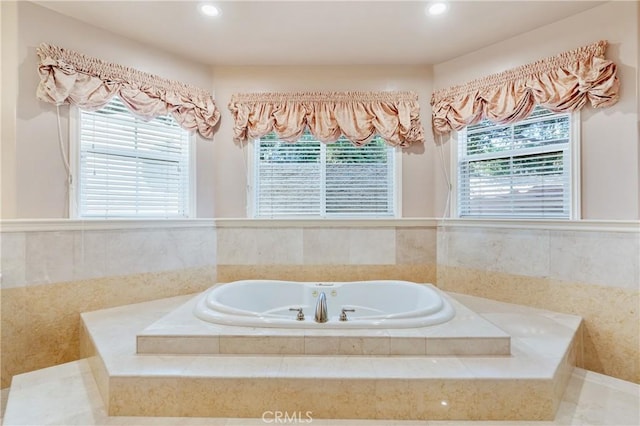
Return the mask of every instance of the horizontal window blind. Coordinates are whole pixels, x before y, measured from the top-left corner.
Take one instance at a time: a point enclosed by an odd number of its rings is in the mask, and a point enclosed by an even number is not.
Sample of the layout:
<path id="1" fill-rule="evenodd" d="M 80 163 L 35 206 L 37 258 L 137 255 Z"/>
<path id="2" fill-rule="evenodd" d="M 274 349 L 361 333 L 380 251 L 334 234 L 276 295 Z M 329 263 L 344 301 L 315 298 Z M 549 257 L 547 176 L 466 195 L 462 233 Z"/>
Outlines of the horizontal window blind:
<path id="1" fill-rule="evenodd" d="M 258 217 L 330 217 L 335 216 L 342 217 L 393 216 L 395 212 L 395 191 L 394 150 L 377 137 L 363 147 L 357 147 L 344 138 L 330 144 L 324 144 L 318 141 L 308 132 L 298 142 L 290 143 L 278 140 L 273 133 L 255 143 L 254 215 Z"/>
<path id="2" fill-rule="evenodd" d="M 115 96 L 104 108 L 96 111 L 80 111 L 78 215 L 84 217 L 189 217 L 189 133 L 178 126 L 171 116 L 159 117 L 147 122 L 134 116 Z"/>
<path id="3" fill-rule="evenodd" d="M 460 133 L 458 148 L 458 214 L 462 217 L 512 217 L 535 218 L 569 218 L 571 202 L 571 130 L 569 114 L 559 114 L 537 107 L 528 118 L 510 125 L 499 125 L 486 121 L 468 127 Z"/>

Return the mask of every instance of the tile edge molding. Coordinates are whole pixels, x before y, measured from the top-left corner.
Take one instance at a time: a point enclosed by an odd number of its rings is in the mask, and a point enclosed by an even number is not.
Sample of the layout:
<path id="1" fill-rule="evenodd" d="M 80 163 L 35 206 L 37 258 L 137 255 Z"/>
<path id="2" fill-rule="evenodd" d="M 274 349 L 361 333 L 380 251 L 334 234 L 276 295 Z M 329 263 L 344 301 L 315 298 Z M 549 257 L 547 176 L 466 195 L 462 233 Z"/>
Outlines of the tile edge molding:
<path id="1" fill-rule="evenodd" d="M 94 219 L 90 220 L 80 219 L 20 219 L 0 220 L 0 232 L 41 232 L 143 229 L 192 228 L 371 228 L 403 228 L 420 227 L 448 229 L 452 228 L 536 229 L 543 230 L 590 231 L 640 233 L 640 220 L 579 220 L 575 221 L 518 219 L 453 219 L 431 218 L 392 218 L 370 219 L 281 219 L 221 218 L 204 218 L 202 219 Z"/>
<path id="2" fill-rule="evenodd" d="M 438 228 L 446 230 L 448 228 L 483 228 L 506 229 L 547 230 L 572 231 L 611 232 L 640 233 L 640 220 L 561 220 L 531 219 L 438 219 Z"/>
<path id="3" fill-rule="evenodd" d="M 91 220 L 75 219 L 13 219 L 0 221 L 0 232 L 28 232 L 110 230 L 135 229 L 181 228 L 321 228 L 325 227 L 338 228 L 357 228 L 428 227 L 435 228 L 438 220 L 430 218 L 363 219 L 284 219 L 210 218 L 208 219 L 95 219 Z"/>
<path id="4" fill-rule="evenodd" d="M 429 227 L 436 228 L 438 221 L 436 218 L 349 218 L 299 219 L 295 218 L 289 219 L 264 219 L 242 218 L 223 218 L 215 219 L 215 226 L 218 228 L 367 228 L 420 227 Z"/>
<path id="5" fill-rule="evenodd" d="M 102 219 L 89 220 L 77 219 L 13 219 L 0 221 L 0 232 L 39 232 L 72 231 L 110 230 L 133 229 L 155 229 L 178 228 L 211 228 L 215 227 L 215 221 L 211 219 Z"/>

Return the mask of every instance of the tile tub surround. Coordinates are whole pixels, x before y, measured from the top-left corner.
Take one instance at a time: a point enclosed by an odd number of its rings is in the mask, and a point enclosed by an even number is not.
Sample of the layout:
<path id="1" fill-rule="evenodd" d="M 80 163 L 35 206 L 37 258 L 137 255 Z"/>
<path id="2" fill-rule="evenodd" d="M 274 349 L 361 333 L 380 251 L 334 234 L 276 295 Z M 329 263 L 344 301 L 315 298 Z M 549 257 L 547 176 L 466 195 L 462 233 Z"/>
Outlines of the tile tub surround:
<path id="1" fill-rule="evenodd" d="M 510 325 L 518 330 L 512 346 L 512 356 L 471 357 L 467 356 L 317 356 L 273 355 L 135 355 L 135 334 L 190 299 L 184 296 L 82 314 L 86 335 L 82 339 L 82 351 L 87 357 L 110 415 L 234 417 L 260 417 L 265 410 L 273 409 L 293 411 L 312 410 L 315 418 L 458 419 L 553 419 L 579 352 L 576 347 L 580 321 L 577 317 L 466 296 L 451 294 L 464 305 L 472 302 L 489 314 L 497 314 L 493 323 L 500 327 Z"/>
<path id="2" fill-rule="evenodd" d="M 79 312 L 204 290 L 214 283 L 246 278 L 286 278 L 296 280 L 324 280 L 345 281 L 375 279 L 395 279 L 433 283 L 436 277 L 435 256 L 436 234 L 435 221 L 427 219 L 367 221 L 273 221 L 196 219 L 192 220 L 26 220 L 4 221 L 0 223 L 0 264 L 2 272 L 2 386 L 9 386 L 11 375 L 76 359 L 77 320 Z M 372 251 L 367 243 L 369 235 L 383 247 Z M 238 265 L 218 265 L 222 261 L 233 261 Z M 344 246 L 354 255 L 345 257 Z M 350 240 L 347 246 L 343 241 L 345 234 Z M 268 262 L 285 262 L 293 264 L 272 264 Z M 386 262 L 380 266 L 373 262 Z"/>
<path id="3" fill-rule="evenodd" d="M 634 222 L 610 228 L 597 223 L 584 225 L 577 229 L 575 224 L 558 225 L 556 230 L 548 225 L 533 226 L 529 229 L 499 228 L 488 226 L 461 226 L 457 224 L 448 224 L 439 228 L 437 284 L 441 289 L 577 315 L 584 318 L 584 358 L 578 365 L 584 368 L 640 384 L 640 279 L 639 275 L 640 251 L 640 235 L 638 224 Z"/>
<path id="4" fill-rule="evenodd" d="M 418 282 L 436 282 L 436 221 L 426 219 L 400 219 L 396 220 L 375 220 L 353 221 L 345 220 L 307 221 L 261 220 L 253 221 L 230 220 L 217 222 L 217 261 L 219 282 L 227 282 L 245 279 L 282 279 L 298 281 L 352 281 L 382 279 L 394 279 Z"/>
<path id="5" fill-rule="evenodd" d="M 427 219 L 334 220 L 327 219 L 302 221 L 288 220 L 216 220 L 217 242 L 217 260 L 219 265 L 389 265 L 434 264 L 436 260 L 436 221 Z"/>
<path id="6" fill-rule="evenodd" d="M 70 220 L 42 221 L 27 220 L 23 221 L 1 221 L 0 226 L 0 264 L 2 272 L 2 289 L 69 282 L 134 274 L 181 270 L 216 265 L 216 237 L 212 220 L 147 220 L 142 221 L 120 220 L 98 220 L 92 221 Z"/>
<path id="7" fill-rule="evenodd" d="M 1 299 L 2 357 L 0 361 L 2 369 L 2 387 L 9 386 L 13 375 L 46 367 L 78 359 L 79 319 L 82 312 L 178 295 L 202 291 L 210 287 L 215 278 L 215 267 L 204 267 L 178 271 L 137 274 L 117 277 L 101 278 L 64 283 L 11 288 L 2 290 Z"/>
<path id="8" fill-rule="evenodd" d="M 3 221 L 0 234 L 2 282 L 1 297 L 2 357 L 1 361 L 2 387 L 9 386 L 12 375 L 78 359 L 79 316 L 81 312 L 200 291 L 215 283 L 215 234 L 211 229 L 212 221 L 70 221 L 66 220 L 46 221 Z"/>
<path id="9" fill-rule="evenodd" d="M 319 327 L 304 329 L 238 327 L 209 323 L 201 320 L 194 315 L 194 308 L 200 296 L 196 296 L 139 332 L 137 336 L 137 354 L 211 354 L 238 354 L 325 355 L 414 356 L 437 355 L 499 355 L 510 356 L 510 336 L 490 322 L 447 295 L 443 294 L 456 311 L 456 316 L 447 323 L 426 327 L 402 329 L 325 329 Z"/>
<path id="10" fill-rule="evenodd" d="M 436 283 L 436 264 L 431 265 L 217 265 L 217 282 L 224 283 L 249 279 L 266 279 L 299 281 L 303 282 L 310 281 L 356 281 L 379 280 L 399 280 L 403 281 Z"/>
<path id="11" fill-rule="evenodd" d="M 3 332 L 16 337 L 17 350 L 11 350 L 7 339 L 3 338 L 3 354 L 9 353 L 15 365 L 9 371 L 20 372 L 70 359 L 54 355 L 54 346 L 44 351 L 45 355 L 20 356 L 20 349 L 34 345 L 48 348 L 44 334 L 34 332 L 47 327 L 60 343 L 61 351 L 72 351 L 55 329 L 56 320 L 71 323 L 71 314 L 55 318 L 39 311 L 37 320 L 29 326 L 22 308 L 32 299 L 20 289 L 51 285 L 80 286 L 79 294 L 89 294 L 92 282 L 110 282 L 108 294 L 126 293 L 127 285 L 121 282 L 118 275 L 96 276 L 119 267 L 127 274 L 140 277 L 139 287 L 152 290 L 152 283 L 143 284 L 145 274 L 166 271 L 168 288 L 187 283 L 178 270 L 168 271 L 163 269 L 171 264 L 167 256 L 172 252 L 193 253 L 192 239 L 207 236 L 208 241 L 197 256 L 182 256 L 185 262 L 207 261 L 214 265 L 213 273 L 219 283 L 251 278 L 346 281 L 376 279 L 395 279 L 433 283 L 445 289 L 580 315 L 585 318 L 585 368 L 638 382 L 637 308 L 638 304 L 638 222 L 491 221 L 414 219 L 370 221 L 337 220 L 333 221 L 217 220 L 163 221 L 165 236 L 181 227 L 192 229 L 183 247 L 156 251 L 153 257 L 159 261 L 140 263 L 127 244 L 121 244 L 122 251 L 112 250 L 109 255 L 122 255 L 112 260 L 106 257 L 106 240 L 100 237 L 111 234 L 126 238 L 127 229 L 136 230 L 137 235 L 144 235 L 144 230 L 158 227 L 157 221 L 31 221 L 2 221 L 0 229 L 3 305 L 14 305 L 15 320 L 3 313 Z M 349 258 L 346 253 L 363 247 L 358 238 L 366 238 L 364 229 L 379 231 L 395 230 L 395 242 L 390 241 L 389 232 L 381 232 L 374 240 L 394 247 L 396 261 L 386 248 L 382 253 Z M 251 232 L 267 228 L 278 237 L 280 229 L 300 240 L 275 254 L 265 254 L 266 243 L 275 239 L 265 231 L 262 243 L 251 242 Z M 235 230 L 245 233 L 239 247 L 249 244 L 253 263 L 241 257 L 241 251 L 228 252 L 233 246 L 217 240 L 216 234 L 228 232 L 226 241 L 233 241 Z M 38 244 L 27 243 L 27 239 L 38 238 L 37 234 L 48 240 L 53 262 L 47 260 Z M 487 233 L 468 238 L 464 232 L 470 227 Z M 288 264 L 267 264 L 260 259 L 264 255 Z M 572 303 L 590 292 L 592 296 L 587 304 Z M 33 294 L 38 297 L 58 297 L 44 289 Z M 8 385 L 7 363 L 3 361 L 3 386 Z M 77 341 L 76 328 L 62 327 L 72 332 L 66 339 Z M 452 241 L 448 230 L 459 230 L 458 241 Z M 44 263 L 35 266 L 25 260 L 39 257 Z M 383 255 L 384 265 L 368 264 Z M 124 297 L 116 303 L 129 303 L 135 300 Z M 58 241 L 49 237 L 57 233 L 64 237 Z M 302 255 L 291 252 L 301 247 Z M 145 247 L 139 239 L 135 247 Z M 522 246 L 531 251 L 522 253 Z M 65 294 L 76 294 L 67 289 Z"/>

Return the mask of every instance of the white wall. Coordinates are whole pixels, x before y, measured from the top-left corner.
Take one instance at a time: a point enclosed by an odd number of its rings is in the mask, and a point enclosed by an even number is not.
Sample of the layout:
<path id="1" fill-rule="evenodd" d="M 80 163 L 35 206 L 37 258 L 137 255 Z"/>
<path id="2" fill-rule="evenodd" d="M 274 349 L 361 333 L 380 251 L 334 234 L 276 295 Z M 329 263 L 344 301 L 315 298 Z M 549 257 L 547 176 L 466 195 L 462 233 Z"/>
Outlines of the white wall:
<path id="1" fill-rule="evenodd" d="M 15 155 L 16 149 L 15 124 L 17 91 L 16 86 L 18 72 L 16 64 L 17 52 L 17 4 L 13 2 L 0 2 L 0 38 L 1 42 L 0 75 L 1 98 L 0 103 L 0 138 L 1 142 L 0 149 L 0 217 L 16 217 L 15 208 Z"/>
<path id="2" fill-rule="evenodd" d="M 177 80 L 211 90 L 211 77 L 209 67 L 146 46 L 67 17 L 32 3 L 24 2 L 2 2 L 2 36 L 3 105 L 10 107 L 2 115 L 2 163 L 3 171 L 2 194 L 2 215 L 3 219 L 18 218 L 67 218 L 67 193 L 64 168 L 58 144 L 55 106 L 38 100 L 35 95 L 38 82 L 36 47 L 43 42 L 56 45 L 167 78 Z M 197 138 L 198 172 L 197 180 L 198 205 L 197 216 L 210 218 L 213 214 L 212 191 L 213 142 Z M 62 106 L 61 111 L 64 142 L 68 142 L 68 106 Z"/>
<path id="3" fill-rule="evenodd" d="M 620 101 L 611 108 L 596 110 L 587 106 L 581 112 L 582 194 L 582 219 L 639 219 L 639 194 L 638 102 L 638 6 L 638 2 L 610 2 L 571 17 L 506 40 L 452 60 L 434 66 L 434 89 L 439 89 L 518 66 L 604 39 L 610 41 L 606 56 L 617 64 L 621 87 Z M 436 191 L 436 204 L 443 207 L 446 197 L 446 186 L 441 176 L 437 174 Z M 445 145 L 447 153 L 451 143 Z"/>
<path id="4" fill-rule="evenodd" d="M 424 145 L 415 145 L 404 151 L 402 157 L 402 217 L 430 217 L 435 215 L 432 206 L 433 169 L 432 165 L 433 149 L 429 120 L 430 112 L 429 99 L 431 92 L 431 66 L 328 66 L 324 67 L 258 66 L 252 67 L 213 67 L 215 99 L 221 107 L 222 118 L 219 130 L 215 136 L 215 217 L 246 217 L 246 176 L 242 148 L 233 142 L 233 121 L 230 111 L 226 107 L 233 93 L 243 92 L 294 91 L 371 91 L 410 90 L 418 93 L 421 110 L 421 117 L 427 140 Z"/>
<path id="5" fill-rule="evenodd" d="M 3 129 L 14 130 L 15 136 L 3 137 L 3 171 L 2 218 L 67 218 L 67 194 L 64 169 L 57 144 L 55 106 L 36 100 L 35 94 L 38 81 L 36 47 L 42 42 L 55 44 L 106 60 L 213 90 L 222 118 L 214 142 L 199 140 L 197 146 L 197 217 L 246 217 L 246 175 L 241 150 L 232 140 L 232 120 L 226 104 L 234 92 L 318 90 L 329 91 L 364 90 L 412 90 L 418 92 L 427 142 L 404 151 L 402 156 L 403 180 L 402 207 L 404 217 L 434 216 L 431 189 L 433 185 L 433 145 L 429 128 L 431 81 L 431 66 L 261 67 L 221 67 L 213 69 L 140 44 L 64 16 L 32 3 L 19 2 L 17 8 L 16 26 L 12 39 L 3 37 L 3 71 L 7 70 L 7 82 L 12 72 L 17 83 L 17 100 L 3 102 L 16 109 L 16 117 L 3 113 Z M 61 107 L 65 143 L 68 139 L 67 128 L 68 107 Z M 16 45 L 14 56 L 5 61 L 5 51 L 10 51 L 11 43 Z M 9 3 L 3 2 L 3 11 L 9 10 Z"/>
<path id="6" fill-rule="evenodd" d="M 199 139 L 197 145 L 197 217 L 246 217 L 246 175 L 241 149 L 232 140 L 232 121 L 227 105 L 234 92 L 318 90 L 413 90 L 419 94 L 422 121 L 428 141 L 402 153 L 402 217 L 438 217 L 443 215 L 447 193 L 438 152 L 432 140 L 429 99 L 433 88 L 442 88 L 513 67 L 602 39 L 610 41 L 607 56 L 617 62 L 622 86 L 620 103 L 608 109 L 596 110 L 586 107 L 582 112 L 582 216 L 586 219 L 636 219 L 640 217 L 638 128 L 638 4 L 634 2 L 610 2 L 582 13 L 435 66 L 410 66 L 242 67 L 208 67 L 138 43 L 64 16 L 32 3 L 2 1 L 2 218 L 64 218 L 67 208 L 65 174 L 58 147 L 55 106 L 36 100 L 35 93 L 38 81 L 36 47 L 42 42 L 56 44 L 107 60 L 212 90 L 222 115 L 220 126 L 213 142 Z M 67 128 L 67 107 L 62 107 L 63 129 Z M 449 142 L 444 151 L 447 165 Z"/>

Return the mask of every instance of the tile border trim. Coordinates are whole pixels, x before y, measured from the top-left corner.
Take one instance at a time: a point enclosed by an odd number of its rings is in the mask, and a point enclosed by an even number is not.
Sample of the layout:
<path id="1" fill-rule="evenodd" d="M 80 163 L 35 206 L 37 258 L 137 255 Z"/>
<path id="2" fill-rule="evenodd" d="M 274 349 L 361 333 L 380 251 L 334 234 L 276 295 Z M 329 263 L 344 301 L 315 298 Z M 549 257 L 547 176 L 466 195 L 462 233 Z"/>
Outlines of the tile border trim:
<path id="1" fill-rule="evenodd" d="M 578 220 L 574 221 L 554 220 L 539 220 L 505 219 L 493 220 L 495 219 L 439 219 L 437 227 L 445 230 L 448 228 L 483 228 L 506 229 L 535 230 L 583 231 L 596 232 L 613 232 L 640 233 L 640 221 L 632 220 Z"/>
<path id="2" fill-rule="evenodd" d="M 446 229 L 460 227 L 507 229 L 529 229 L 552 230 L 640 233 L 640 221 L 632 220 L 582 220 L 574 221 L 552 220 L 488 219 L 449 219 L 427 218 L 365 219 L 259 219 L 237 218 L 210 218 L 206 219 L 102 219 L 88 220 L 66 219 L 17 219 L 0 221 L 0 232 L 40 232 L 138 229 L 197 228 L 320 228 L 328 227 L 335 228 L 402 228 L 421 227 Z"/>
<path id="3" fill-rule="evenodd" d="M 15 220 L 4 220 L 0 221 L 0 232 L 40 232 L 73 231 L 111 230 L 134 229 L 156 229 L 179 228 L 211 228 L 215 227 L 215 221 L 212 219 L 147 219 L 143 220 L 129 219 L 102 219 L 88 220 L 66 219 L 19 219 Z"/>

